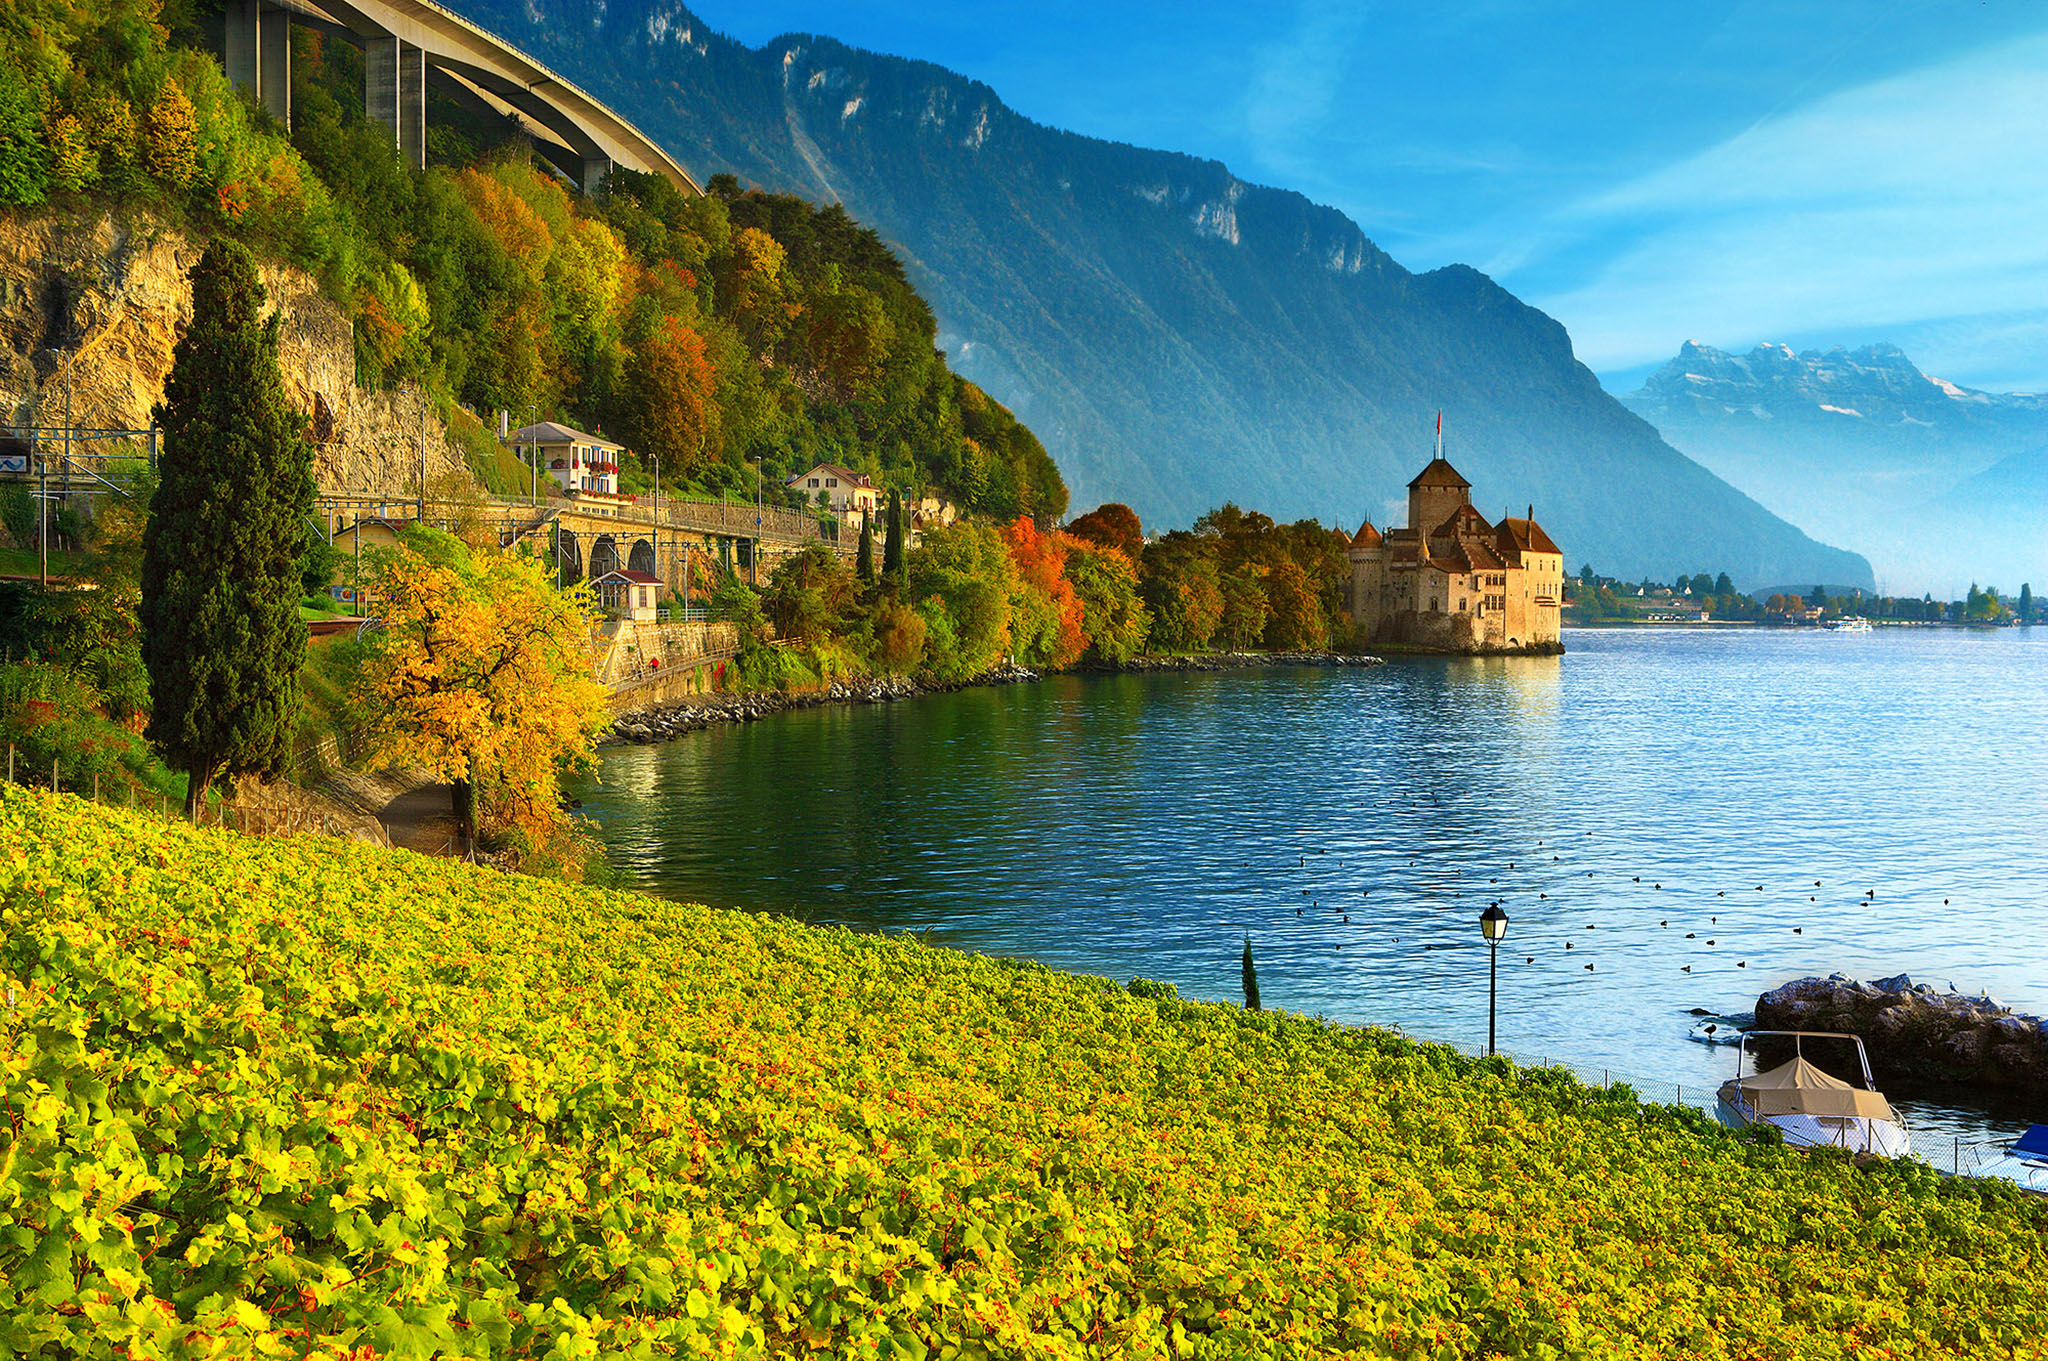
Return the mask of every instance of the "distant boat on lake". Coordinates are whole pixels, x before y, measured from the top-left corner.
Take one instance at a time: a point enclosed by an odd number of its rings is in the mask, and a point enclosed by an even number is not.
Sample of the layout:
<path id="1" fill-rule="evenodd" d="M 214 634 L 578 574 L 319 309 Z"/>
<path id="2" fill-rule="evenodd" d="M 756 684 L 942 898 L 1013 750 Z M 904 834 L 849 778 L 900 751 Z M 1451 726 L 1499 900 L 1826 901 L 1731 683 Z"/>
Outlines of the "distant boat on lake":
<path id="1" fill-rule="evenodd" d="M 1745 1033 L 1738 1051 L 1737 1075 L 1719 1089 L 1716 1115 L 1723 1124 L 1737 1129 L 1766 1123 L 1780 1130 L 1788 1146 L 1811 1148 L 1840 1148 L 1857 1153 L 1899 1158 L 1911 1151 L 1909 1133 L 1886 1099 L 1875 1088 L 1863 1043 L 1859 1036 L 1824 1032 L 1758 1030 Z M 1803 1057 L 1803 1042 L 1814 1039 L 1846 1040 L 1854 1044 L 1865 1083 L 1862 1089 L 1827 1073 Z M 1793 1040 L 1794 1058 L 1771 1069 L 1743 1076 L 1743 1066 L 1753 1040 L 1769 1035 Z"/>
<path id="2" fill-rule="evenodd" d="M 1849 617 L 1825 622 L 1822 626 L 1826 631 L 1871 632 L 1874 626 L 1868 619 L 1860 617 Z"/>

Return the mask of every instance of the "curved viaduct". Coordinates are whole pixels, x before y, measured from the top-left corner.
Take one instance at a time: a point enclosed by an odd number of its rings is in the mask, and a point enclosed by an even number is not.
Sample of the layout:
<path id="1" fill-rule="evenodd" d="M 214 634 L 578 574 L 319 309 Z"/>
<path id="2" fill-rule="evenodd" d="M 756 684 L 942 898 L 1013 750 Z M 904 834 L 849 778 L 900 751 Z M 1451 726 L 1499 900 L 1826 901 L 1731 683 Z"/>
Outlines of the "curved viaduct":
<path id="1" fill-rule="evenodd" d="M 361 46 L 365 55 L 365 107 L 371 118 L 391 129 L 395 149 L 410 166 L 425 167 L 426 74 L 431 68 L 497 113 L 515 119 L 549 160 L 588 193 L 613 165 L 662 176 L 689 195 L 702 191 L 683 167 L 623 117 L 531 57 L 430 0 L 228 0 L 223 55 L 228 76 L 289 127 L 290 119 L 290 24 L 308 24 Z"/>

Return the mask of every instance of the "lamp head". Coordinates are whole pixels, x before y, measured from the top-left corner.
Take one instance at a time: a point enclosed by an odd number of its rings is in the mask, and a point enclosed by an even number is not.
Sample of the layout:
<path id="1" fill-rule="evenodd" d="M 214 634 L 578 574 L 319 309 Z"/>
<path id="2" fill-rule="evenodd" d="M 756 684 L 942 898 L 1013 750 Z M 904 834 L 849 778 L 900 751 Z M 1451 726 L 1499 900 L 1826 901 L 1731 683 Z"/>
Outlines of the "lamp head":
<path id="1" fill-rule="evenodd" d="M 1496 904 L 1492 904 L 1480 915 L 1480 923 L 1486 939 L 1490 942 L 1496 943 L 1504 938 L 1510 917 Z"/>

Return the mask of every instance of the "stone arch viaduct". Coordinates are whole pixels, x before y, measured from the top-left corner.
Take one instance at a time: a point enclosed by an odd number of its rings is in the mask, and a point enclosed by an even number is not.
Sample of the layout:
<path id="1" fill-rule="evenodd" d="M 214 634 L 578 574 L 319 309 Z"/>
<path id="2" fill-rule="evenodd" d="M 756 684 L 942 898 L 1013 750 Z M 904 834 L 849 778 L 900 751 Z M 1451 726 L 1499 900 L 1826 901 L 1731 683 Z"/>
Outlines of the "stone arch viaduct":
<path id="1" fill-rule="evenodd" d="M 587 193 L 612 166 L 661 175 L 687 194 L 702 192 L 685 168 L 623 117 L 537 61 L 470 22 L 428 0 L 228 0 L 224 38 L 224 63 L 228 76 L 289 127 L 290 121 L 290 24 L 306 24 L 362 47 L 365 58 L 365 107 L 370 117 L 390 129 L 396 152 L 415 169 L 425 165 L 426 89 L 430 70 L 451 82 L 463 94 L 519 124 L 546 158 Z"/>

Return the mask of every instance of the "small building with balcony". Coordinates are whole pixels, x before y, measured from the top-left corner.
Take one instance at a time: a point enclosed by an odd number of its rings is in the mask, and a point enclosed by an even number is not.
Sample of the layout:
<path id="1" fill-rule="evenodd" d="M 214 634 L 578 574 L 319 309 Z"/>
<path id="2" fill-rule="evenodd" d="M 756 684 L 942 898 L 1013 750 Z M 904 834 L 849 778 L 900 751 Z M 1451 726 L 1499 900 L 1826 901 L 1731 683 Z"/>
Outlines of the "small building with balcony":
<path id="1" fill-rule="evenodd" d="M 504 441 L 524 461 L 537 457 L 541 466 L 565 494 L 607 501 L 625 500 L 618 488 L 619 463 L 626 450 L 621 445 L 552 421 L 525 426 L 513 431 Z"/>

